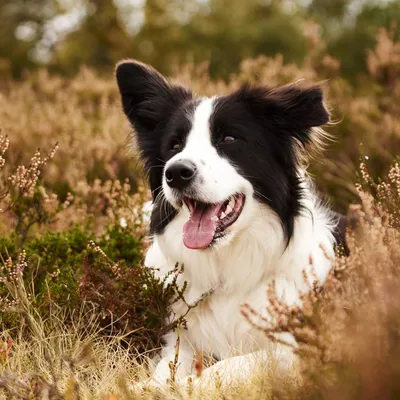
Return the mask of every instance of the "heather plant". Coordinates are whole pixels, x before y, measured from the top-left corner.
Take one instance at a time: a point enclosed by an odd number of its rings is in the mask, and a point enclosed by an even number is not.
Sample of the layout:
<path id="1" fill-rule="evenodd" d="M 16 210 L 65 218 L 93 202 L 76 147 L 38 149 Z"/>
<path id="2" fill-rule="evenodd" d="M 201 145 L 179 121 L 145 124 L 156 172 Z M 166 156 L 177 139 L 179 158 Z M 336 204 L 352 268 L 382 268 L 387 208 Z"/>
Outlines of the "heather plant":
<path id="1" fill-rule="evenodd" d="M 303 25 L 308 52 L 302 63 L 290 64 L 280 55 L 243 60 L 237 70 L 224 80 L 210 78 L 208 63 L 173 68 L 173 79 L 186 83 L 201 95 L 225 94 L 243 84 L 279 85 L 303 79 L 323 85 L 333 121 L 326 129 L 334 140 L 326 145 L 325 159 L 315 155 L 310 172 L 316 180 L 318 189 L 326 193 L 335 210 L 357 217 L 360 226 L 348 233 L 349 256 L 337 255 L 334 269 L 323 288 L 314 287 L 312 275 L 303 277 L 310 282 L 310 293 L 302 295 L 303 309 L 283 305 L 270 289 L 266 295 L 265 306 L 274 317 L 271 321 L 262 321 L 254 310 L 244 304 L 242 313 L 274 342 L 281 331 L 291 331 L 300 345 L 294 350 L 300 356 L 300 367 L 290 378 L 284 377 L 261 361 L 249 380 L 223 387 L 218 379 L 204 392 L 190 386 L 157 392 L 137 393 L 128 386 L 147 377 L 145 354 L 156 354 L 163 333 L 172 326 L 165 326 L 169 302 L 184 298 L 184 288 L 176 285 L 177 267 L 168 281 L 155 279 L 152 269 L 143 269 L 143 255 L 147 245 L 147 215 L 143 210 L 151 195 L 143 183 L 134 141 L 129 138 L 130 129 L 121 113 L 117 90 L 113 78 L 83 67 L 74 78 L 59 77 L 44 70 L 26 76 L 23 82 L 2 82 L 0 97 L 0 121 L 3 135 L 0 140 L 0 383 L 6 398 L 141 398 L 265 398 L 395 398 L 398 394 L 399 327 L 398 280 L 399 246 L 400 165 L 396 160 L 400 139 L 399 76 L 399 44 L 396 28 L 379 30 L 375 46 L 367 53 L 367 70 L 351 83 L 343 78 L 341 62 L 331 56 L 316 24 L 308 23 Z M 183 318 L 178 324 L 184 330 Z"/>
<path id="2" fill-rule="evenodd" d="M 0 329 L 27 329 L 36 337 L 38 329 L 34 320 L 50 318 L 54 308 L 63 308 L 64 324 L 73 323 L 74 311 L 88 305 L 100 316 L 98 326 L 106 331 L 127 332 L 127 341 L 139 352 L 158 347 L 171 300 L 179 291 L 175 282 L 163 290 L 164 282 L 156 279 L 152 271 L 142 267 L 144 233 L 143 214 L 142 210 L 146 193 L 140 189 L 134 195 L 128 182 L 110 181 L 81 182 L 73 193 L 69 193 L 63 202 L 46 185 L 43 172 L 55 155 L 57 147 L 53 148 L 45 158 L 37 150 L 28 166 L 19 166 L 7 176 L 4 168 L 2 178 L 2 197 L 1 202 L 4 225 L 13 228 L 12 232 L 6 230 L 0 240 L 0 257 L 3 265 L 0 270 Z M 4 157 L 9 146 L 7 137 L 0 137 L 1 167 L 5 167 L 7 163 Z M 99 253 L 104 257 L 95 257 Z"/>
<path id="3" fill-rule="evenodd" d="M 400 321 L 400 311 L 397 293 L 400 287 L 398 266 L 400 261 L 400 240 L 398 219 L 400 179 L 398 162 L 392 166 L 386 178 L 375 183 L 363 161 L 360 167 L 360 183 L 356 186 L 360 197 L 360 204 L 351 207 L 351 213 L 359 219 L 359 227 L 354 231 L 348 232 L 347 239 L 350 252 L 349 256 L 337 255 L 334 268 L 322 288 L 310 283 L 309 292 L 301 295 L 303 307 L 288 306 L 277 298 L 271 286 L 267 293 L 268 301 L 266 307 L 273 319 L 267 321 L 247 304 L 243 306 L 242 312 L 251 324 L 264 332 L 271 341 L 279 342 L 279 332 L 291 332 L 298 344 L 293 350 L 300 358 L 300 372 L 303 382 L 299 387 L 275 388 L 281 396 L 299 398 L 347 398 L 394 399 L 398 397 L 400 343 L 398 334 Z M 310 277 L 305 274 L 304 279 L 309 283 Z"/>
<path id="4" fill-rule="evenodd" d="M 202 95 L 222 94 L 237 88 L 244 83 L 267 85 L 280 85 L 300 80 L 322 84 L 332 116 L 332 124 L 326 129 L 335 140 L 329 145 L 323 162 L 312 163 L 312 171 L 320 188 L 325 190 L 338 209 L 345 213 L 349 203 L 356 201 L 358 196 L 353 183 L 356 178 L 360 143 L 362 143 L 375 177 L 385 175 L 392 160 L 392 150 L 398 147 L 399 129 L 399 93 L 398 40 L 395 26 L 390 30 L 380 29 L 375 46 L 367 52 L 367 73 L 360 75 L 356 83 L 350 82 L 341 76 L 341 61 L 329 55 L 318 25 L 309 22 L 303 26 L 307 40 L 308 51 L 301 65 L 288 62 L 280 55 L 243 60 L 236 71 L 226 79 L 209 79 L 209 63 L 189 64 L 173 68 L 173 78 L 186 84 Z M 127 139 L 129 128 L 121 114 L 118 94 L 111 74 L 106 78 L 93 71 L 83 67 L 75 77 L 70 79 L 51 75 L 45 70 L 30 74 L 24 82 L 6 82 L 0 97 L 0 119 L 3 131 L 8 134 L 13 146 L 7 157 L 11 165 L 16 165 L 19 161 L 28 162 L 29 154 L 33 154 L 37 147 L 44 148 L 53 140 L 59 142 L 57 157 L 46 170 L 44 176 L 47 187 L 63 201 L 79 187 L 93 184 L 97 179 L 101 183 L 118 180 L 122 183 L 129 178 L 131 195 L 138 189 L 141 175 L 134 148 Z"/>

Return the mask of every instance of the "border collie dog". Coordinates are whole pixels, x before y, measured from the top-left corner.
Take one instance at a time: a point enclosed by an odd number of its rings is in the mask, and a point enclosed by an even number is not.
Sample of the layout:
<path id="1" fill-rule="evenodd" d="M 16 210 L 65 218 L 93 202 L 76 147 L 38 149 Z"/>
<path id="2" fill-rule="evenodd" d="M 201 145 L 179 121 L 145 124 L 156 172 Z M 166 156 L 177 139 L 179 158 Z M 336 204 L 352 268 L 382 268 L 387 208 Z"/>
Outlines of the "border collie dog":
<path id="1" fill-rule="evenodd" d="M 305 168 L 306 149 L 321 142 L 322 126 L 330 120 L 324 105 L 322 91 L 318 86 L 304 88 L 294 84 L 276 88 L 244 86 L 229 95 L 208 98 L 197 96 L 184 87 L 172 84 L 151 67 L 136 61 L 123 61 L 117 66 L 116 75 L 122 98 L 123 109 L 136 133 L 137 141 L 152 192 L 153 204 L 150 226 L 152 241 L 145 260 L 147 266 L 155 268 L 160 277 L 174 270 L 177 263 L 184 266 L 177 282 L 187 283 L 183 301 L 172 305 L 175 318 L 186 313 L 188 305 L 198 304 L 186 315 L 187 329 L 181 329 L 177 377 L 191 374 L 195 351 L 203 351 L 220 360 L 227 359 L 241 353 L 253 353 L 265 347 L 265 335 L 249 324 L 240 312 L 241 305 L 247 303 L 266 319 L 267 289 L 272 284 L 278 297 L 289 305 L 301 305 L 300 294 L 309 290 L 311 281 L 323 282 L 331 268 L 334 256 L 334 217 L 317 196 Z M 170 377 L 170 362 L 175 359 L 178 333 L 171 330 L 165 337 L 165 345 L 154 375 L 160 382 Z"/>

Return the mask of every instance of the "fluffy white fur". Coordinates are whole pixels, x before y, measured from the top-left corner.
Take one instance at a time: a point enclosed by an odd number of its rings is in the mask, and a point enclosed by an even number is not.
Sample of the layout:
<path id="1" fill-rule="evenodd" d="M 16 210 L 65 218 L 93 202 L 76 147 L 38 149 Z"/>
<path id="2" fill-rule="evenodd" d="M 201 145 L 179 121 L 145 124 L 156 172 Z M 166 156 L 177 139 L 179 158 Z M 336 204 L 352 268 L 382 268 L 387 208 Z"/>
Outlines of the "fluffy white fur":
<path id="1" fill-rule="evenodd" d="M 168 161 L 165 168 L 178 159 L 190 160 L 196 165 L 202 178 L 195 190 L 203 202 L 220 202 L 239 192 L 246 194 L 245 206 L 238 220 L 227 229 L 228 234 L 213 247 L 203 250 L 191 250 L 185 247 L 182 240 L 183 227 L 189 216 L 188 208 L 179 205 L 164 178 L 163 189 L 167 201 L 179 210 L 178 215 L 167 226 L 162 234 L 155 235 L 146 257 L 146 265 L 157 269 L 160 278 L 176 267 L 176 262 L 185 266 L 177 281 L 182 285 L 186 281 L 188 285 L 184 295 L 187 304 L 194 304 L 206 293 L 213 292 L 186 315 L 188 330 L 180 329 L 180 343 L 177 376 L 182 377 L 191 374 L 196 351 L 203 351 L 223 360 L 239 354 L 245 354 L 269 348 L 264 333 L 253 328 L 240 313 L 241 304 L 247 303 L 267 318 L 265 307 L 267 303 L 267 286 L 274 282 L 277 295 L 289 304 L 300 304 L 299 293 L 308 290 L 309 286 L 304 280 L 303 269 L 312 280 L 316 276 L 321 284 L 330 270 L 334 256 L 333 245 L 332 224 L 329 211 L 322 205 L 314 194 L 311 182 L 303 170 L 298 171 L 303 181 L 305 211 L 295 221 L 293 236 L 287 248 L 281 223 L 273 211 L 253 198 L 253 188 L 250 182 L 238 173 L 228 160 L 220 156 L 210 142 L 209 119 L 212 109 L 213 99 L 204 99 L 196 108 L 193 118 L 193 124 L 184 149 Z M 170 332 L 165 337 L 167 344 L 162 351 L 162 358 L 155 370 L 153 378 L 162 383 L 170 376 L 169 363 L 175 358 L 176 350 L 177 332 Z M 173 306 L 173 312 L 177 318 L 186 312 L 188 306 L 181 301 Z M 292 362 L 290 351 L 283 351 L 279 356 L 283 365 Z M 237 366 L 244 362 L 243 358 L 237 358 L 236 370 L 247 370 Z M 223 361 L 216 365 L 224 369 Z M 294 340 L 287 335 L 285 339 L 289 341 Z M 313 266 L 309 265 L 312 258 Z"/>

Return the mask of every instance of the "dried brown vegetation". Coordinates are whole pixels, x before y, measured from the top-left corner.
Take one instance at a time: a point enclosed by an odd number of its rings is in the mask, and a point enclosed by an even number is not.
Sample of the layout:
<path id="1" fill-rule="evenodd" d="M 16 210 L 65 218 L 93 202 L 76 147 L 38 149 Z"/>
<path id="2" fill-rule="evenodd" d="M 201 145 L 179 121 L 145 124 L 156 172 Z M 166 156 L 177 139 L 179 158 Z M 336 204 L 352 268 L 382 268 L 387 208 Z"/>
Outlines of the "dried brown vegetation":
<path id="1" fill-rule="evenodd" d="M 5 398 L 89 398 L 126 399 L 141 395 L 154 398 L 154 392 L 136 394 L 126 384 L 141 380 L 146 374 L 138 354 L 157 348 L 164 327 L 163 318 L 169 313 L 167 303 L 182 295 L 181 288 L 170 286 L 164 291 L 162 283 L 141 267 L 146 226 L 141 209 L 149 194 L 142 185 L 140 167 L 127 143 L 128 127 L 121 113 L 114 80 L 102 78 L 84 67 L 74 79 L 67 79 L 49 75 L 44 71 L 28 77 L 23 83 L 7 82 L 0 93 L 0 125 L 3 135 L 0 139 L 0 231 L 0 388 Z M 360 227 L 348 235 L 349 257 L 337 256 L 334 270 L 323 289 L 311 288 L 310 295 L 303 295 L 304 309 L 289 309 L 275 299 L 271 310 L 276 316 L 274 324 L 259 326 L 270 338 L 276 332 L 289 330 L 297 339 L 301 368 L 297 379 L 286 379 L 260 368 L 249 381 L 222 389 L 219 383 L 203 392 L 172 389 L 158 395 L 162 398 L 309 398 L 327 399 L 350 398 L 395 399 L 400 394 L 400 314 L 398 265 L 400 260 L 400 165 L 394 160 L 400 145 L 400 49 L 394 33 L 383 30 L 379 33 L 376 48 L 368 53 L 368 75 L 359 76 L 357 86 L 352 86 L 340 75 L 340 62 L 327 55 L 317 30 L 309 26 L 309 52 L 302 68 L 285 62 L 280 56 L 243 61 L 238 72 L 225 81 L 210 80 L 206 65 L 184 67 L 175 71 L 175 78 L 185 82 L 202 94 L 224 93 L 246 82 L 271 85 L 283 84 L 300 79 L 323 83 L 335 123 L 327 128 L 336 141 L 329 145 L 326 158 L 313 164 L 312 169 L 320 189 L 327 189 L 336 208 L 345 212 L 352 202 L 350 212 L 360 217 Z M 245 307 L 244 311 L 251 323 L 254 312 Z M 360 169 L 360 143 L 364 143 Z"/>
<path id="2" fill-rule="evenodd" d="M 335 266 L 323 288 L 311 287 L 309 293 L 302 295 L 303 308 L 290 307 L 283 303 L 269 289 L 268 296 L 270 303 L 267 310 L 274 316 L 272 324 L 261 325 L 254 322 L 258 316 L 249 306 L 244 306 L 243 313 L 251 324 L 255 324 L 272 340 L 277 340 L 275 334 L 287 330 L 294 335 L 298 344 L 295 351 L 300 357 L 301 375 L 304 383 L 299 387 L 277 388 L 278 393 L 285 397 L 337 399 L 337 398 L 390 399 L 397 398 L 400 392 L 399 382 L 400 348 L 400 304 L 398 296 L 400 285 L 400 235 L 398 229 L 399 220 L 400 166 L 395 162 L 385 180 L 375 183 L 363 162 L 360 167 L 362 184 L 356 186 L 360 196 L 360 204 L 351 207 L 351 212 L 361 220 L 357 230 L 347 235 L 350 253 L 348 257 L 337 255 Z"/>

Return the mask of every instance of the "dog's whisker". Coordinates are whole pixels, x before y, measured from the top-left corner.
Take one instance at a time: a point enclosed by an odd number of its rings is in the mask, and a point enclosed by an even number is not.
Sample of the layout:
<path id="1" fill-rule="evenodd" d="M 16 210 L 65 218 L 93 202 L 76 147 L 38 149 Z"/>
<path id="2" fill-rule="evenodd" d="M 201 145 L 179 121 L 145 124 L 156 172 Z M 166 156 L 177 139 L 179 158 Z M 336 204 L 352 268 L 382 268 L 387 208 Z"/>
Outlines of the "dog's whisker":
<path id="1" fill-rule="evenodd" d="M 268 201 L 271 202 L 272 200 L 258 191 L 256 190 L 254 190 L 254 193 Z"/>
<path id="2" fill-rule="evenodd" d="M 164 168 L 165 165 L 153 165 L 148 168 L 148 170 L 150 170 L 156 168 Z"/>

